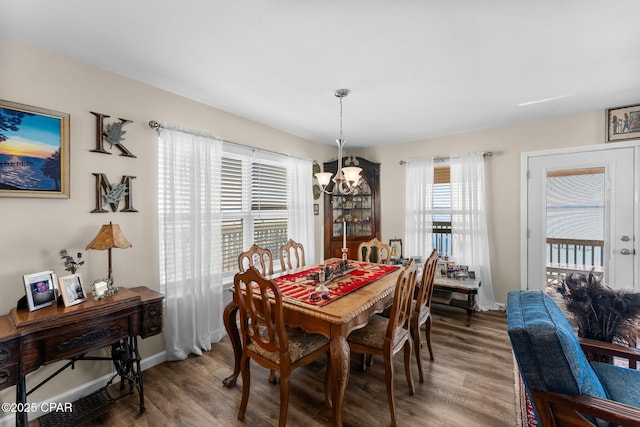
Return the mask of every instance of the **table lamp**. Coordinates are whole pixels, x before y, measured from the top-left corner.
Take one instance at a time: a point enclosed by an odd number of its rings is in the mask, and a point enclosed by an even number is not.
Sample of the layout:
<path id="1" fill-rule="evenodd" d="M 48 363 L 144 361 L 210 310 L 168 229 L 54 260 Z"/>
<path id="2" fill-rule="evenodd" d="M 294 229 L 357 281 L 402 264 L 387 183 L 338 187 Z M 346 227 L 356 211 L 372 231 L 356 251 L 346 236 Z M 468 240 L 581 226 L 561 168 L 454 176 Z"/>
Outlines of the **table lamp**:
<path id="1" fill-rule="evenodd" d="M 109 223 L 102 226 L 95 238 L 86 246 L 86 250 L 92 249 L 97 250 L 108 250 L 108 276 L 110 283 L 113 283 L 112 274 L 112 263 L 111 248 L 121 248 L 123 249 L 132 247 L 132 245 L 124 236 L 118 224 Z"/>

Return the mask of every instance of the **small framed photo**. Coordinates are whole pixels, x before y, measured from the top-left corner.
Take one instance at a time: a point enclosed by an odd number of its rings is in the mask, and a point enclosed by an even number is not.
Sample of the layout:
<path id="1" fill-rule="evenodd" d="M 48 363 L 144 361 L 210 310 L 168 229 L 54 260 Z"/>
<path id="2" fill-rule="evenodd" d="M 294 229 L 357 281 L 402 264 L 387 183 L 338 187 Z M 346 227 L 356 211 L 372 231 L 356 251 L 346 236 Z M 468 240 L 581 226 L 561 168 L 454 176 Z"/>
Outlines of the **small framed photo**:
<path id="1" fill-rule="evenodd" d="M 99 279 L 94 281 L 91 286 L 92 291 L 94 300 L 97 300 L 116 293 L 117 289 L 118 288 L 114 289 L 111 283 L 111 279 L 105 278 L 103 279 Z"/>
<path id="2" fill-rule="evenodd" d="M 59 285 L 63 300 L 66 307 L 78 304 L 86 301 L 86 295 L 83 288 L 80 274 L 73 274 L 65 276 L 59 278 Z"/>
<path id="3" fill-rule="evenodd" d="M 403 254 L 402 253 L 402 240 L 400 239 L 390 239 L 389 242 L 390 249 L 391 255 L 391 259 L 401 259 Z"/>
<path id="4" fill-rule="evenodd" d="M 607 143 L 634 139 L 640 138 L 640 104 L 616 108 L 606 109 L 607 130 L 606 141 Z"/>
<path id="5" fill-rule="evenodd" d="M 26 297 L 29 311 L 33 311 L 56 304 L 57 300 L 57 290 L 56 277 L 54 271 L 44 271 L 42 272 L 25 275 L 23 277 L 26 293 Z"/>

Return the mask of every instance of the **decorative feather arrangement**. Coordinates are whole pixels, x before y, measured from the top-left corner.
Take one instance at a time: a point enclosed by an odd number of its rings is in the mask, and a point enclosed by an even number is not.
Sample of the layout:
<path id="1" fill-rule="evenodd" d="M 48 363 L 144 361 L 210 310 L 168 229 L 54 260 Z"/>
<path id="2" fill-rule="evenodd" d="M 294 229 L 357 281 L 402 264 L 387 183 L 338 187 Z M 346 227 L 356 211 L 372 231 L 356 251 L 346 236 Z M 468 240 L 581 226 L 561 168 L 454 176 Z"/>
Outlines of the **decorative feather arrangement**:
<path id="1" fill-rule="evenodd" d="M 568 275 L 562 282 L 558 289 L 566 304 L 566 308 L 574 317 L 580 337 L 594 339 L 611 343 L 615 341 L 631 347 L 636 347 L 636 338 L 639 334 L 638 323 L 640 316 L 640 293 L 634 293 L 622 290 L 614 290 L 601 283 L 601 279 L 595 276 L 591 271 L 588 275 L 574 274 Z"/>

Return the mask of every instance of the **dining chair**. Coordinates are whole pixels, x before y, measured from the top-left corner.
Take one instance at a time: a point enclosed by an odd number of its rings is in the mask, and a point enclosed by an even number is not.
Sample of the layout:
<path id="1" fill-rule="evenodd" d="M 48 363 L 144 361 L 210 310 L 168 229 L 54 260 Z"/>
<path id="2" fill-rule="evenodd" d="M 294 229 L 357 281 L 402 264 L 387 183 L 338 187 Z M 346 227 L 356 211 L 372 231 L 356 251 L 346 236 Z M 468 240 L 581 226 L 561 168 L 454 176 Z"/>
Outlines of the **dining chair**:
<path id="1" fill-rule="evenodd" d="M 290 375 L 293 370 L 312 362 L 323 354 L 327 354 L 327 366 L 325 376 L 325 404 L 330 408 L 329 394 L 330 374 L 329 339 L 319 334 L 308 334 L 298 328 L 286 328 L 285 324 L 282 295 L 277 284 L 261 275 L 252 265 L 245 272 L 237 273 L 234 278 L 234 288 L 235 298 L 238 303 L 242 344 L 241 368 L 242 380 L 242 394 L 238 417 L 240 421 L 244 420 L 250 389 L 250 361 L 254 360 L 260 366 L 280 373 L 280 403 L 279 426 L 284 427 L 286 423 L 290 390 Z"/>
<path id="2" fill-rule="evenodd" d="M 273 274 L 273 256 L 270 250 L 266 248 L 263 248 L 254 243 L 249 250 L 240 254 L 238 258 L 238 263 L 239 271 L 242 272 L 246 271 L 250 266 L 261 265 L 259 270 L 263 275 L 268 276 Z"/>
<path id="3" fill-rule="evenodd" d="M 289 239 L 286 243 L 279 248 L 279 257 L 282 271 L 290 272 L 293 268 L 299 268 L 305 266 L 305 253 L 303 245 L 299 243 L 294 241 L 293 239 Z M 295 258 L 295 267 L 292 263 L 292 258 Z"/>
<path id="4" fill-rule="evenodd" d="M 366 326 L 352 332 L 347 339 L 351 350 L 364 355 L 383 355 L 385 366 L 385 377 L 388 400 L 393 427 L 397 425 L 393 384 L 393 357 L 400 349 L 404 349 L 404 360 L 405 374 L 411 396 L 415 393 L 411 369 L 411 358 L 412 342 L 409 329 L 412 303 L 417 274 L 417 263 L 410 262 L 400 273 L 396 283 L 390 317 L 375 315 L 371 318 Z"/>
<path id="5" fill-rule="evenodd" d="M 369 241 L 360 243 L 357 250 L 358 260 L 361 261 L 370 262 L 380 264 L 389 264 L 391 259 L 391 249 L 389 245 L 381 242 L 376 238 Z"/>
<path id="6" fill-rule="evenodd" d="M 259 270 L 262 275 L 267 276 L 273 274 L 273 257 L 271 252 L 268 248 L 263 248 L 254 243 L 247 251 L 240 254 L 238 260 L 239 272 L 245 272 L 249 268 L 257 265 L 261 266 Z M 271 384 L 278 384 L 278 379 L 274 370 L 271 370 L 268 380 Z"/>
<path id="7" fill-rule="evenodd" d="M 419 288 L 417 292 L 417 296 L 413 302 L 412 314 L 410 324 L 410 330 L 413 341 L 415 355 L 419 372 L 419 383 L 424 383 L 422 364 L 420 353 L 422 345 L 420 334 L 420 327 L 425 323 L 425 332 L 426 340 L 431 360 L 434 360 L 431 342 L 431 332 L 432 318 L 430 309 L 434 285 L 434 281 L 438 258 L 437 252 L 435 248 L 425 262 Z"/>

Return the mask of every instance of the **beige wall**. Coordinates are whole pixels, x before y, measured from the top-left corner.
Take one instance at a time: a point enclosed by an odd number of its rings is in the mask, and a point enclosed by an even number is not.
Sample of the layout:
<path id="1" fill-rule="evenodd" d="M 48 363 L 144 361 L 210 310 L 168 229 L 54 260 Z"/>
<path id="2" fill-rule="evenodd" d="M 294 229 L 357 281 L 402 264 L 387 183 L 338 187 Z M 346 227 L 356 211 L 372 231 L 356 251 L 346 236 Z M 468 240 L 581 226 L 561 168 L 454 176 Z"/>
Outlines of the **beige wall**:
<path id="1" fill-rule="evenodd" d="M 119 285 L 145 285 L 158 290 L 156 199 L 156 135 L 147 125 L 149 120 L 164 121 L 214 134 L 234 142 L 314 159 L 320 163 L 336 158 L 334 144 L 323 145 L 299 138 L 152 87 L 7 38 L 1 37 L 0 45 L 0 99 L 71 113 L 71 199 L 33 199 L 1 198 L 0 249 L 0 313 L 6 313 L 24 293 L 22 275 L 53 268 L 59 276 L 65 273 L 57 252 L 62 248 L 85 253 L 86 264 L 80 271 L 86 283 L 106 275 L 107 253 L 100 251 L 84 251 L 85 245 L 94 237 L 100 225 L 112 221 L 119 224 L 133 245 L 131 249 L 113 251 L 114 275 Z M 600 111 L 569 117 L 453 135 L 370 149 L 354 153 L 381 164 L 382 241 L 395 237 L 404 238 L 404 168 L 398 161 L 415 157 L 446 156 L 458 153 L 492 151 L 496 155 L 486 160 L 490 241 L 494 287 L 497 301 L 505 302 L 507 290 L 519 288 L 520 266 L 519 220 L 520 216 L 520 156 L 522 152 L 602 143 L 604 133 L 604 113 Z M 134 176 L 134 201 L 139 213 L 123 213 L 91 214 L 95 201 L 93 172 L 104 172 L 113 182 L 125 174 Z M 95 146 L 95 120 L 90 111 L 133 120 L 127 129 L 125 144 L 138 158 L 134 159 L 113 155 L 109 156 L 89 152 Z M 108 372 L 110 367 L 86 363 L 56 379 L 31 396 L 30 401 L 42 401 Z M 161 336 L 142 341 L 143 358 L 164 350 Z M 320 215 L 316 219 L 316 254 L 322 255 L 322 223 Z M 44 368 L 28 377 L 31 386 L 53 369 Z M 0 401 L 14 401 L 14 389 L 0 391 Z"/>
<path id="2" fill-rule="evenodd" d="M 335 154 L 332 146 L 317 144 L 108 72 L 103 71 L 62 56 L 3 37 L 0 41 L 0 99 L 71 113 L 71 199 L 1 198 L 0 247 L 0 313 L 7 313 L 24 294 L 22 275 L 52 269 L 59 275 L 66 274 L 58 252 L 65 247 L 72 253 L 83 251 L 86 264 L 79 270 L 86 284 L 107 274 L 107 253 L 103 251 L 84 251 L 85 246 L 95 235 L 102 223 L 117 222 L 134 247 L 124 250 L 112 250 L 115 285 L 144 285 L 158 290 L 156 198 L 156 133 L 146 125 L 151 120 L 164 121 L 210 133 L 238 143 L 323 161 Z M 89 213 L 95 207 L 95 172 L 105 172 L 112 182 L 119 181 L 122 175 L 133 175 L 134 203 L 139 213 Z M 88 151 L 95 147 L 96 118 L 89 111 L 130 119 L 133 123 L 126 125 L 125 144 L 138 158 L 120 157 L 117 149 L 109 156 Z M 57 378 L 30 397 L 30 401 L 41 401 L 110 371 L 109 363 L 85 363 L 63 374 L 64 378 Z M 141 341 L 143 358 L 164 350 L 161 336 Z M 28 383 L 32 386 L 53 369 L 44 368 L 29 376 Z M 316 254 L 321 256 L 321 217 L 317 216 Z M 14 388 L 0 392 L 0 401 L 14 401 Z"/>
<path id="3" fill-rule="evenodd" d="M 493 287 L 497 302 L 505 303 L 507 291 L 520 288 L 520 196 L 521 174 L 520 167 L 521 153 L 555 148 L 596 144 L 603 143 L 605 132 L 604 112 L 599 111 L 591 113 L 479 131 L 458 134 L 371 149 L 361 153 L 367 159 L 381 163 L 382 236 L 383 242 L 395 236 L 404 238 L 404 214 L 405 192 L 404 167 L 399 164 L 400 160 L 425 157 L 442 157 L 461 153 L 491 151 L 495 156 L 486 159 L 486 180 L 489 241 L 491 254 Z"/>

